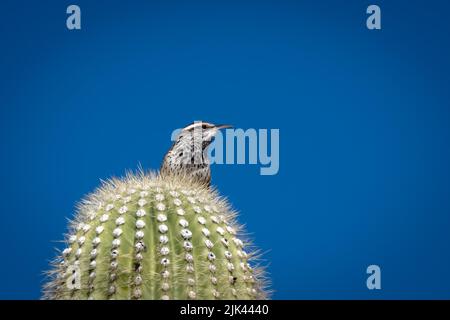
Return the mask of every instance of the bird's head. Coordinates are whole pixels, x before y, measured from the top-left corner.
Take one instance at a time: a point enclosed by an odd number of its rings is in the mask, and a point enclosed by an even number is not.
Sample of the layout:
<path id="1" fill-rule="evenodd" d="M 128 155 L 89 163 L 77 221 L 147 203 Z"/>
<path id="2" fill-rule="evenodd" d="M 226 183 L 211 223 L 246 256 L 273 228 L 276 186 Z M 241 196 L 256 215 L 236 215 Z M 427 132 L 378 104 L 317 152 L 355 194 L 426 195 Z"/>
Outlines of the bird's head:
<path id="1" fill-rule="evenodd" d="M 197 121 L 183 128 L 180 132 L 172 146 L 164 158 L 160 171 L 161 175 L 177 175 L 179 174 L 191 177 L 195 180 L 205 183 L 209 185 L 210 181 L 210 173 L 209 160 L 207 154 L 207 149 L 220 129 L 230 128 L 230 125 L 217 125 L 207 122 Z"/>
<path id="2" fill-rule="evenodd" d="M 190 124 L 182 129 L 178 137 L 177 136 L 177 141 L 178 141 L 187 137 L 194 137 L 194 138 L 202 141 L 205 148 L 210 144 L 217 133 L 221 129 L 229 128 L 232 126 L 223 124 L 217 125 L 206 122 L 198 121 L 194 121 L 196 122 Z"/>

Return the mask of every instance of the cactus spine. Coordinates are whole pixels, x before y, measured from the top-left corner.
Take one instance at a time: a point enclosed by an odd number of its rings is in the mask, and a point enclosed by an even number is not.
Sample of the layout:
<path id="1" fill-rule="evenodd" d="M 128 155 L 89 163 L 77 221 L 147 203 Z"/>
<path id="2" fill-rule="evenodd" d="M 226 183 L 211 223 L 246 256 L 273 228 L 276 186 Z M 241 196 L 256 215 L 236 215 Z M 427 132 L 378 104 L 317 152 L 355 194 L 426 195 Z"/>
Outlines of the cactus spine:
<path id="1" fill-rule="evenodd" d="M 51 299 L 256 299 L 267 298 L 263 271 L 258 267 L 252 268 L 249 262 L 255 259 L 255 253 L 247 253 L 243 247 L 248 245 L 240 239 L 242 230 L 235 220 L 236 213 L 230 210 L 230 206 L 213 191 L 201 185 L 195 185 L 180 177 L 163 179 L 152 174 L 129 174 L 123 179 L 112 179 L 82 201 L 66 239 L 67 247 L 55 261 L 53 269 L 49 273 L 51 279 L 44 288 L 44 298 Z"/>

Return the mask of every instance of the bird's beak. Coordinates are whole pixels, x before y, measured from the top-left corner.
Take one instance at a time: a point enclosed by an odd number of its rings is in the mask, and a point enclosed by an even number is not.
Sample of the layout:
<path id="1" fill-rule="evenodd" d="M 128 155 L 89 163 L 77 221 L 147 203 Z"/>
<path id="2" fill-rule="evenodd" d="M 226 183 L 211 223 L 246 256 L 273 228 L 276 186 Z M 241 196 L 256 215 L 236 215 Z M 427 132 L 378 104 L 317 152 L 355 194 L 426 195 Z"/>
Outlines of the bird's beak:
<path id="1" fill-rule="evenodd" d="M 219 130 L 222 129 L 230 128 L 233 126 L 225 124 L 221 124 L 219 125 L 215 125 L 215 129 Z"/>

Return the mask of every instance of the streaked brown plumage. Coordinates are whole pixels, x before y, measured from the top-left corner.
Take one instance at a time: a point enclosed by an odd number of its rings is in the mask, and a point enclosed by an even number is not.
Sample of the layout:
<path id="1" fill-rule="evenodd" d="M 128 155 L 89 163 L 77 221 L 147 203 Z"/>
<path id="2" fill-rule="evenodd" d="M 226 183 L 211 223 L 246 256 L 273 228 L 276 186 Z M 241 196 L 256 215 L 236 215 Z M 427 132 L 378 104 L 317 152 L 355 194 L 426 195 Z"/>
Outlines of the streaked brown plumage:
<path id="1" fill-rule="evenodd" d="M 175 175 L 180 175 L 189 177 L 194 182 L 202 184 L 210 185 L 211 178 L 210 163 L 206 151 L 219 129 L 231 127 L 228 125 L 216 125 L 205 122 L 197 121 L 182 129 L 176 140 L 165 156 L 162 163 L 160 171 L 160 176 Z"/>

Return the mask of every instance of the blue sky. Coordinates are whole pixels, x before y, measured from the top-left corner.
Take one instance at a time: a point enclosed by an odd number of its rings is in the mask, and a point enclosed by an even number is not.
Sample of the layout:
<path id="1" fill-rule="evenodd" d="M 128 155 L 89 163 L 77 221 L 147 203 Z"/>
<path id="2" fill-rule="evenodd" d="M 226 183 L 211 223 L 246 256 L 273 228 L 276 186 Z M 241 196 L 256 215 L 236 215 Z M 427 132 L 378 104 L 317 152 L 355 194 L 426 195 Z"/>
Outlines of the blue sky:
<path id="1" fill-rule="evenodd" d="M 157 169 L 170 143 L 170 132 L 195 120 L 234 124 L 237 128 L 280 129 L 280 170 L 276 176 L 261 176 L 257 165 L 214 165 L 212 182 L 240 213 L 240 218 L 264 254 L 276 299 L 423 298 L 450 298 L 450 235 L 450 153 L 449 28 L 446 15 L 450 8 L 447 1 L 376 1 L 382 11 L 382 30 L 370 31 L 365 27 L 367 1 L 324 1 L 188 2 L 166 1 L 3 1 L 0 22 L 0 197 L 2 204 L 0 235 L 3 246 L 0 286 L 0 299 L 39 299 L 44 272 L 53 256 L 77 201 L 97 186 L 100 179 L 119 176 L 141 164 L 145 169 Z M 82 11 L 82 30 L 68 31 L 65 25 L 67 5 L 77 3 Z M 382 290 L 370 292 L 366 286 L 366 268 L 373 263 L 382 267 Z"/>

